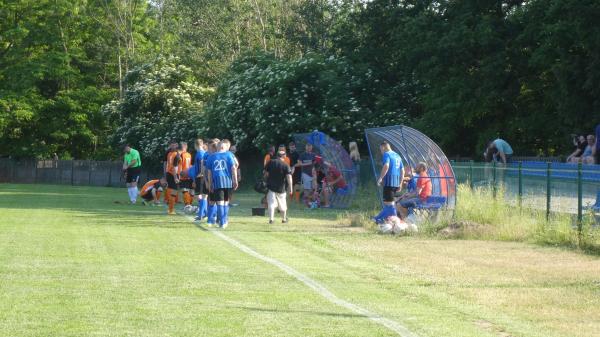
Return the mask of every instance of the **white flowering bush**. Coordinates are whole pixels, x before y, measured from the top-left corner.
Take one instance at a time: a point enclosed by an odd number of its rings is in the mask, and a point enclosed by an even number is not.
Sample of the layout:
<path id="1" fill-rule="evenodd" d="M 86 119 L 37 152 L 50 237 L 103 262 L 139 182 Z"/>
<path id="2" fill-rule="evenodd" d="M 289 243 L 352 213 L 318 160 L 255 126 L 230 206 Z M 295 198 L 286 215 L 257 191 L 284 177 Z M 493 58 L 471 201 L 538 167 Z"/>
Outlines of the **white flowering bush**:
<path id="1" fill-rule="evenodd" d="M 215 90 L 200 85 L 195 81 L 191 69 L 178 63 L 176 58 L 160 59 L 150 64 L 146 64 L 131 71 L 127 75 L 125 81 L 127 89 L 122 100 L 115 100 L 103 106 L 103 112 L 109 116 L 118 125 L 112 138 L 115 144 L 128 143 L 138 149 L 148 164 L 152 162 L 159 163 L 167 144 L 171 140 L 192 142 L 195 137 L 201 134 L 205 121 L 203 110 L 204 103 Z"/>
<path id="2" fill-rule="evenodd" d="M 401 112 L 376 112 L 369 106 L 359 102 L 372 102 L 377 93 L 369 70 L 362 71 L 355 68 L 343 58 L 327 57 L 317 54 L 308 54 L 302 58 L 290 61 L 278 59 L 268 54 L 258 54 L 235 61 L 217 90 L 216 95 L 207 108 L 209 134 L 230 136 L 241 148 L 255 147 L 262 148 L 266 145 L 288 141 L 293 133 L 306 132 L 316 129 L 322 130 L 336 139 L 346 142 L 352 140 L 362 141 L 365 128 L 406 121 L 406 115 Z"/>

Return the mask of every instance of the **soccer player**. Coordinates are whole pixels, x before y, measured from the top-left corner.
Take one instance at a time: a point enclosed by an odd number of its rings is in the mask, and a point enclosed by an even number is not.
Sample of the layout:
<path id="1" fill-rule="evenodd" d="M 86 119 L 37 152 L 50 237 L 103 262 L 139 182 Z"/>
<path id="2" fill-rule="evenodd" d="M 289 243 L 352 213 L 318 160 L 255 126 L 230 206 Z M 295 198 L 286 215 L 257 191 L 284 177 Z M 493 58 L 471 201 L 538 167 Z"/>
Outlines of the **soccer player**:
<path id="1" fill-rule="evenodd" d="M 198 221 L 202 219 L 207 216 L 208 190 L 205 183 L 204 176 L 204 161 L 207 155 L 207 150 L 206 152 L 204 142 L 202 139 L 198 138 L 195 143 L 195 147 L 196 151 L 194 158 L 193 165 L 196 169 L 196 175 L 194 179 L 195 186 L 194 187 L 194 191 L 198 198 L 198 206 L 197 215 L 195 219 Z"/>
<path id="2" fill-rule="evenodd" d="M 188 208 L 191 207 L 193 201 L 193 197 L 191 194 L 193 190 L 193 182 L 195 177 L 190 177 L 186 175 L 180 175 L 180 179 L 179 188 L 182 192 L 183 197 L 184 207 Z M 187 142 L 180 142 L 180 149 L 181 149 L 179 153 L 181 158 L 180 167 L 180 172 L 187 171 L 192 165 L 192 158 L 191 154 L 187 151 L 188 147 Z"/>
<path id="3" fill-rule="evenodd" d="M 228 140 L 225 140 L 218 144 L 218 151 L 208 157 L 206 164 L 207 174 L 210 192 L 213 194 L 213 198 L 216 203 L 216 207 L 219 220 L 220 227 L 225 229 L 228 225 L 228 209 L 229 197 L 232 191 L 237 189 L 238 185 L 236 161 L 232 153 L 228 151 L 230 144 Z"/>
<path id="4" fill-rule="evenodd" d="M 164 157 L 163 164 L 163 176 L 166 180 L 167 171 L 168 154 L 172 152 L 173 151 L 177 151 L 178 143 L 175 141 L 170 141 L 168 145 L 168 147 Z M 168 201 L 169 193 L 164 193 L 164 200 L 165 204 L 168 204 Z"/>
<path id="5" fill-rule="evenodd" d="M 393 216 L 397 216 L 394 199 L 395 195 L 398 191 L 404 178 L 404 171 L 402 161 L 400 157 L 396 152 L 392 151 L 390 144 L 385 141 L 380 146 L 380 150 L 383 156 L 382 162 L 383 166 L 377 181 L 378 186 L 383 185 L 383 199 L 384 205 L 383 210 L 373 219 L 379 223 L 383 221 L 388 217 Z"/>
<path id="6" fill-rule="evenodd" d="M 140 195 L 143 200 L 142 203 L 145 205 L 150 202 L 152 202 L 157 206 L 160 202 L 160 196 L 163 189 L 167 187 L 167 183 L 165 178 L 151 180 L 146 183 L 142 188 L 140 192 Z"/>
<path id="7" fill-rule="evenodd" d="M 124 153 L 123 170 L 126 174 L 126 184 L 128 191 L 128 193 L 131 204 L 135 204 L 137 199 L 138 192 L 138 188 L 137 186 L 140 174 L 141 174 L 141 159 L 138 151 L 134 149 L 127 143 L 124 147 Z"/>
<path id="8" fill-rule="evenodd" d="M 177 149 L 172 149 L 167 155 L 167 160 L 165 169 L 166 173 L 167 189 L 168 214 L 172 215 L 176 214 L 174 210 L 177 194 L 179 180 L 180 168 L 181 156 Z"/>
<path id="9" fill-rule="evenodd" d="M 207 225 L 210 227 L 216 224 L 217 218 L 217 208 L 215 195 L 210 187 L 213 183 L 209 180 L 208 173 L 208 169 L 207 164 L 210 159 L 218 150 L 218 144 L 220 143 L 220 139 L 214 138 L 209 141 L 207 148 L 207 153 L 205 154 L 205 158 L 203 162 L 203 168 L 205 185 L 207 188 L 208 195 L 207 214 Z"/>

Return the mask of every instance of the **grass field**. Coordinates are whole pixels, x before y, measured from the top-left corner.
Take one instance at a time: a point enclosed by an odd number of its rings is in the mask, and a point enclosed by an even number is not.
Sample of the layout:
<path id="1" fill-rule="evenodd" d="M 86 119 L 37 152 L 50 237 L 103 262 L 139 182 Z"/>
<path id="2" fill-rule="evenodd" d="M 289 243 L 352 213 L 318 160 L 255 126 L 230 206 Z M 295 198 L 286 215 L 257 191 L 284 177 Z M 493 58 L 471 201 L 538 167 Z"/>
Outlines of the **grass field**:
<path id="1" fill-rule="evenodd" d="M 0 186 L 0 336 L 393 336 L 397 334 L 362 315 L 334 304 L 295 278 L 278 268 L 245 253 L 213 233 L 195 225 L 184 216 L 166 217 L 163 208 L 115 204 L 113 200 L 126 200 L 126 191 L 121 189 L 39 185 L 4 185 Z M 265 218 L 251 217 L 249 208 L 256 204 L 257 194 L 249 192 L 236 195 L 239 207 L 234 208 L 229 227 L 224 234 L 265 256 L 276 259 L 321 284 L 339 298 L 399 323 L 418 336 L 600 336 L 600 258 L 566 250 L 522 243 L 468 240 L 433 240 L 416 237 L 380 236 L 364 228 L 347 226 L 334 211 L 292 209 L 290 224 L 267 225 Z"/>

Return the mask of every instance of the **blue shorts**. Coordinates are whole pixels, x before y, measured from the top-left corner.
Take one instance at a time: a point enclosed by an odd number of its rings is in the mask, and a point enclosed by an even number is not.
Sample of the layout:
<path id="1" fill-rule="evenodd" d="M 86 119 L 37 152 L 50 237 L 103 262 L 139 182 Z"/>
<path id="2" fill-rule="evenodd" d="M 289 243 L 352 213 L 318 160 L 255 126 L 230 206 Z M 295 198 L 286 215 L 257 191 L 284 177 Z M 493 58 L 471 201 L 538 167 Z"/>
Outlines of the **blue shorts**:
<path id="1" fill-rule="evenodd" d="M 400 202 L 400 206 L 404 208 L 412 208 L 417 207 L 417 206 L 422 204 L 422 202 L 420 198 L 413 198 L 401 201 Z"/>
<path id="2" fill-rule="evenodd" d="M 344 188 L 337 188 L 335 189 L 335 193 L 339 195 L 347 195 L 349 192 L 349 186 L 345 186 Z"/>

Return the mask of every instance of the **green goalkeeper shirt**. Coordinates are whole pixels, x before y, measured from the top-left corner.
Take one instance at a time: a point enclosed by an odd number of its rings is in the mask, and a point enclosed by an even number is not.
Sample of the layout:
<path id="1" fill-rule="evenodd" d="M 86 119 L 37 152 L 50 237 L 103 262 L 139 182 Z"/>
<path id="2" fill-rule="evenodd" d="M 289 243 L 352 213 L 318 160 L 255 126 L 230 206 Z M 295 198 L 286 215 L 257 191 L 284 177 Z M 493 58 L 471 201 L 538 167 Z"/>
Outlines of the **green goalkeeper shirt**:
<path id="1" fill-rule="evenodd" d="M 138 151 L 132 148 L 129 153 L 126 153 L 124 157 L 124 159 L 127 165 L 131 165 L 132 160 L 136 160 L 136 162 L 135 166 L 131 166 L 131 168 L 133 168 L 141 166 L 141 159 Z"/>

